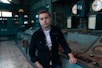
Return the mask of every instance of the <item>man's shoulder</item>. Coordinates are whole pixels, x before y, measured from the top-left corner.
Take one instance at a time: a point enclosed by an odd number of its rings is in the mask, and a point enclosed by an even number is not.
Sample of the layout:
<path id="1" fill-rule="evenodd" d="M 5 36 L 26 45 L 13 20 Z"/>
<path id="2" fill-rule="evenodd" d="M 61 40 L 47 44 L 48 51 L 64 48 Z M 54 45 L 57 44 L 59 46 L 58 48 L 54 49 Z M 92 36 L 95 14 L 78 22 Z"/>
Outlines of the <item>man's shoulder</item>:
<path id="1" fill-rule="evenodd" d="M 61 29 L 57 26 L 52 26 L 53 30 L 55 30 L 59 31 Z"/>
<path id="2" fill-rule="evenodd" d="M 40 31 L 40 28 L 34 32 L 33 35 L 38 35 Z"/>

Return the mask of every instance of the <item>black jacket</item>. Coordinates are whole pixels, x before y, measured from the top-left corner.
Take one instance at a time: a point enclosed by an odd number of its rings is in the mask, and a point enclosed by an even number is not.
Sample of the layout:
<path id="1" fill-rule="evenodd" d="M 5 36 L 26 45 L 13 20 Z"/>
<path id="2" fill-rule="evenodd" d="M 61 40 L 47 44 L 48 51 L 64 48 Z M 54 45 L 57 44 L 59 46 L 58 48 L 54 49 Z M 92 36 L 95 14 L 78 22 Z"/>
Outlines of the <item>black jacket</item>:
<path id="1" fill-rule="evenodd" d="M 49 68 L 49 63 L 50 65 L 49 61 L 52 60 L 52 62 L 53 66 L 57 66 L 55 65 L 60 63 L 60 59 L 58 53 L 59 49 L 58 51 L 59 45 L 60 44 L 61 44 L 64 50 L 64 52 L 67 56 L 69 52 L 70 53 L 71 53 L 71 49 L 67 46 L 69 45 L 67 44 L 61 31 L 58 27 L 54 26 L 51 26 L 50 37 L 51 37 L 52 45 L 52 49 L 50 52 L 49 49 L 46 45 L 46 39 L 42 29 L 41 28 L 36 31 L 33 35 L 30 43 L 29 52 L 31 59 L 31 60 L 33 63 L 37 61 L 38 61 L 42 64 L 44 68 Z M 37 55 L 35 54 L 36 52 L 37 49 Z"/>

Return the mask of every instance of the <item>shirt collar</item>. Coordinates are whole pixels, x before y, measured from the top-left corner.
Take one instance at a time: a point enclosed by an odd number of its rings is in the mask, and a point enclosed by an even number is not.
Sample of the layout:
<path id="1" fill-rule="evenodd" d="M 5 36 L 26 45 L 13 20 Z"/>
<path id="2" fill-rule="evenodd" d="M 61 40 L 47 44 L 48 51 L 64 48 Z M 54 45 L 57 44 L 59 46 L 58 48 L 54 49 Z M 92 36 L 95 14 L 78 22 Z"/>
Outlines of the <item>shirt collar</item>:
<path id="1" fill-rule="evenodd" d="M 51 32 L 54 26 L 51 25 L 51 30 L 50 30 Z M 40 26 L 40 31 L 44 32 L 43 31 L 43 30 Z"/>

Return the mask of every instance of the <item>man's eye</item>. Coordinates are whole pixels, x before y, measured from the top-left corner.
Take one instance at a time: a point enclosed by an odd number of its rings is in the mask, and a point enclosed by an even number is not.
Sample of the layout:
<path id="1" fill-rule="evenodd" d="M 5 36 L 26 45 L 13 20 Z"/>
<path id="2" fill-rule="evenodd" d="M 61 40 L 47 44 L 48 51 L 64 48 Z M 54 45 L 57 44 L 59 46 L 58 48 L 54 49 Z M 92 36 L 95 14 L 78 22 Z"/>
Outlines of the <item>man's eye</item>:
<path id="1" fill-rule="evenodd" d="M 48 19 L 48 17 L 45 17 L 45 19 Z"/>
<path id="2" fill-rule="evenodd" d="M 40 20 L 43 20 L 43 18 L 40 18 Z"/>

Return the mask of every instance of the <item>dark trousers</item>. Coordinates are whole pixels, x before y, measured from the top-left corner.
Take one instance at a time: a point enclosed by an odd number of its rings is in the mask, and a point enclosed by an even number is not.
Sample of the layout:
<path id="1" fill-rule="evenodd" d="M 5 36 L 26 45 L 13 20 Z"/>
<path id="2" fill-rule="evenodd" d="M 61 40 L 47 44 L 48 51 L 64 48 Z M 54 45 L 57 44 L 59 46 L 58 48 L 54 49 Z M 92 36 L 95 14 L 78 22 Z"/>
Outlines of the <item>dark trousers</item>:
<path id="1" fill-rule="evenodd" d="M 59 64 L 54 67 L 56 68 L 61 68 L 61 64 L 60 66 Z M 53 68 L 51 65 L 50 68 Z"/>

